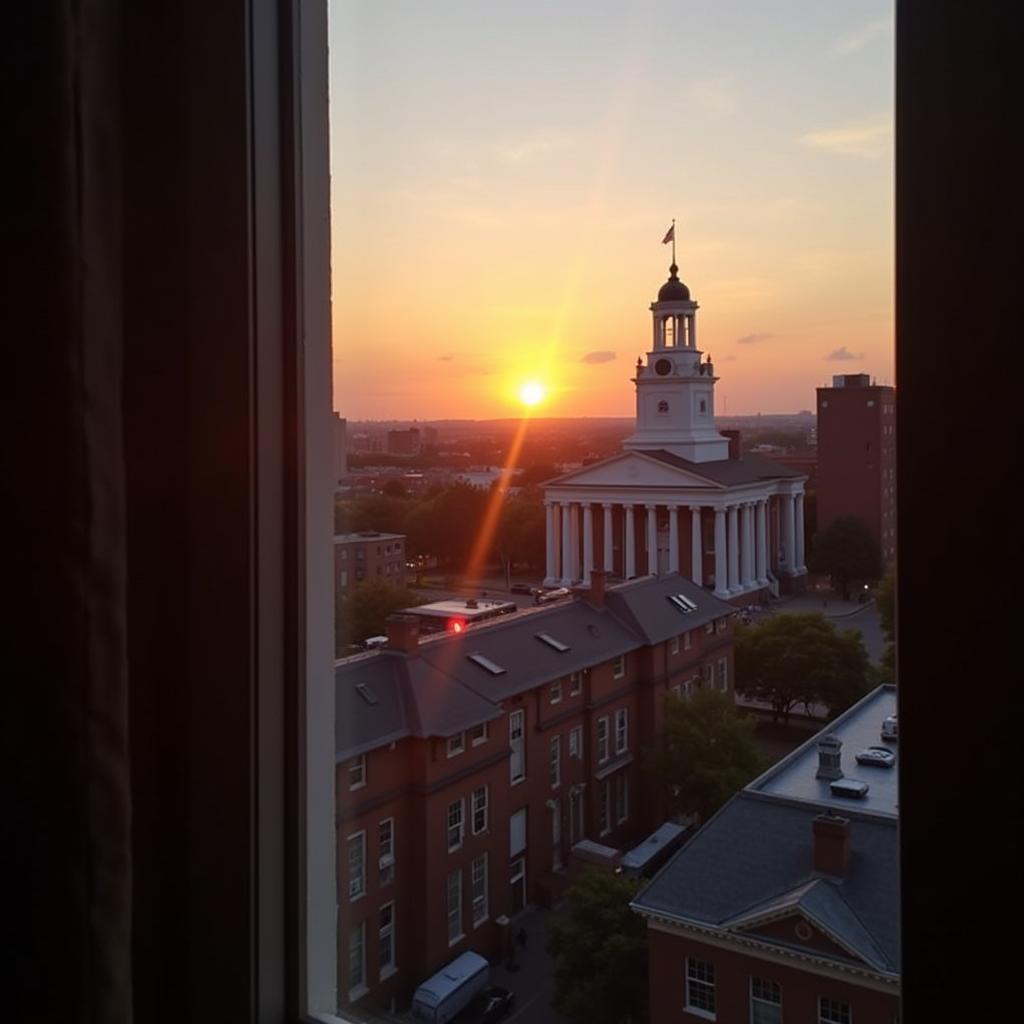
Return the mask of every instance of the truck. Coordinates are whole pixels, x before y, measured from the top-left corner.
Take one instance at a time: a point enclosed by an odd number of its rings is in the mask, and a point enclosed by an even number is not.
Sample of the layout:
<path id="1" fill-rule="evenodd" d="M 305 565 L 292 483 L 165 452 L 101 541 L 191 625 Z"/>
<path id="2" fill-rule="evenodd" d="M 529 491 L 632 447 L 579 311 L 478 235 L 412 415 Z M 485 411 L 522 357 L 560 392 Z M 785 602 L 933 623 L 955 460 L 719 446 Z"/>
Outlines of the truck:
<path id="1" fill-rule="evenodd" d="M 488 961 L 477 953 L 467 951 L 441 969 L 417 988 L 412 1001 L 411 1012 L 413 1020 L 427 1024 L 446 1024 L 468 1005 L 474 997 L 488 985 L 490 970 Z"/>

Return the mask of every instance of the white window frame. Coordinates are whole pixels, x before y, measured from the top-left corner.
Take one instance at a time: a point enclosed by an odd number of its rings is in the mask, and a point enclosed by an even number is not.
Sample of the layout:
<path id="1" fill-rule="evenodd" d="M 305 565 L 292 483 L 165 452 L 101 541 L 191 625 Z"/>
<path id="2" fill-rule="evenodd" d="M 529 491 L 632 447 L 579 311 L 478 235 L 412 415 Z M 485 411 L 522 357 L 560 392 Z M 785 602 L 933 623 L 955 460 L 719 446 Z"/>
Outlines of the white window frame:
<path id="1" fill-rule="evenodd" d="M 465 741 L 465 732 L 460 732 L 452 736 L 449 736 L 446 741 L 447 757 L 451 758 L 461 754 L 466 750 Z"/>
<path id="2" fill-rule="evenodd" d="M 395 928 L 395 904 L 393 900 L 381 905 L 378 914 L 378 960 L 379 978 L 382 982 L 397 972 L 396 957 Z M 386 924 L 382 923 L 385 911 L 390 910 L 390 921 Z M 383 952 L 386 947 L 390 952 L 390 960 L 385 964 Z"/>
<path id="3" fill-rule="evenodd" d="M 853 1019 L 852 1006 L 847 1002 L 823 996 L 818 996 L 818 1024 L 852 1024 Z"/>
<path id="4" fill-rule="evenodd" d="M 628 727 L 628 708 L 623 707 L 615 710 L 615 753 L 618 755 L 627 752 L 629 748 Z"/>
<path id="5" fill-rule="evenodd" d="M 611 832 L 611 788 L 609 780 L 605 779 L 600 782 L 599 794 L 599 836 L 603 837 L 607 835 Z"/>
<path id="6" fill-rule="evenodd" d="M 457 869 L 448 874 L 446 881 L 446 905 L 448 945 L 450 947 L 456 944 L 465 937 L 462 919 L 462 869 Z M 453 893 L 455 898 L 453 903 Z"/>
<path id="7" fill-rule="evenodd" d="M 682 647 L 683 645 L 683 650 L 690 650 L 692 647 L 692 631 L 688 630 L 682 634 L 683 640 Z"/>
<path id="8" fill-rule="evenodd" d="M 549 745 L 549 779 L 552 789 L 559 788 L 561 781 L 561 735 L 555 735 L 551 737 Z"/>
<path id="9" fill-rule="evenodd" d="M 679 653 L 680 647 L 680 637 L 678 634 L 670 638 L 669 647 L 669 654 L 675 655 Z"/>
<path id="10" fill-rule="evenodd" d="M 598 719 L 597 724 L 597 743 L 598 763 L 603 765 L 609 758 L 609 720 L 608 716 L 603 716 Z"/>
<path id="11" fill-rule="evenodd" d="M 622 654 L 613 659 L 612 668 L 613 679 L 622 679 L 625 675 L 625 667 L 626 655 Z"/>
<path id="12" fill-rule="evenodd" d="M 687 957 L 686 962 L 686 971 L 684 1005 L 684 1010 L 695 1015 L 711 1020 L 717 1020 L 717 1005 L 715 989 L 715 966 L 713 962 Z M 691 994 L 695 994 L 694 988 L 708 996 L 704 1001 L 710 1002 L 711 1010 L 692 1001 Z M 700 971 L 706 968 L 710 978 L 696 976 Z"/>
<path id="13" fill-rule="evenodd" d="M 583 733 L 582 726 L 577 725 L 572 728 L 569 733 L 569 758 L 582 759 L 582 739 Z"/>
<path id="14" fill-rule="evenodd" d="M 460 798 L 454 801 L 449 802 L 446 814 L 446 829 L 447 849 L 450 854 L 462 848 L 464 840 L 465 830 L 464 799 Z M 453 810 L 457 812 L 453 819 Z"/>
<path id="15" fill-rule="evenodd" d="M 364 896 L 367 890 L 366 881 L 366 838 L 365 829 L 348 835 L 346 842 L 346 861 L 348 873 L 348 892 L 350 902 L 354 902 Z M 359 869 L 358 874 L 353 873 L 353 840 L 358 841 L 359 859 Z"/>
<path id="16" fill-rule="evenodd" d="M 569 675 L 569 696 L 575 696 L 580 694 L 582 690 L 582 671 L 574 672 Z"/>
<path id="17" fill-rule="evenodd" d="M 366 762 L 366 755 L 362 754 L 352 759 L 348 763 L 348 770 L 349 790 L 352 791 L 364 787 L 367 781 Z M 356 781 L 352 781 L 355 774 L 357 776 Z"/>
<path id="18" fill-rule="evenodd" d="M 717 688 L 722 692 L 728 692 L 728 659 L 723 657 L 718 660 L 716 666 L 716 674 L 715 679 Z"/>
<path id="19" fill-rule="evenodd" d="M 476 928 L 487 921 L 489 916 L 488 895 L 488 856 L 486 852 L 473 860 L 471 867 L 471 899 L 473 928 Z"/>
<path id="20" fill-rule="evenodd" d="M 783 1018 L 782 1011 L 782 987 L 780 983 L 771 980 L 750 976 L 750 1024 L 781 1024 Z M 770 991 L 769 987 L 774 988 L 774 992 Z M 772 998 L 776 994 L 778 998 Z"/>
<path id="21" fill-rule="evenodd" d="M 484 785 L 473 790 L 471 797 L 471 831 L 474 836 L 479 835 L 487 831 L 489 818 L 489 797 L 488 786 Z M 482 815 L 482 824 L 478 827 L 478 815 Z M 478 794 L 482 794 L 482 800 L 478 801 Z"/>
<path id="22" fill-rule="evenodd" d="M 549 689 L 549 700 L 550 704 L 556 704 L 561 702 L 562 698 L 562 683 L 560 678 L 551 682 Z"/>
<path id="23" fill-rule="evenodd" d="M 470 730 L 470 741 L 471 747 L 477 747 L 488 740 L 488 723 L 484 722 Z"/>
<path id="24" fill-rule="evenodd" d="M 354 1001 L 367 992 L 366 955 L 366 921 L 364 920 L 350 930 L 349 937 L 348 964 L 348 981 L 349 1001 Z M 358 979 L 353 985 L 353 963 L 354 941 L 358 936 L 359 966 L 359 974 Z"/>
<path id="25" fill-rule="evenodd" d="M 509 741 L 512 754 L 510 761 L 510 782 L 513 786 L 524 781 L 526 777 L 525 724 L 525 709 L 518 709 L 510 712 L 509 717 Z M 515 769 L 518 754 L 520 772 L 517 776 Z M 515 735 L 518 728 L 518 739 Z"/>
<path id="26" fill-rule="evenodd" d="M 385 885 L 393 881 L 395 872 L 394 837 L 394 817 L 389 817 L 378 821 L 378 864 L 380 875 L 380 884 Z M 385 842 L 385 825 L 386 827 L 387 840 Z"/>

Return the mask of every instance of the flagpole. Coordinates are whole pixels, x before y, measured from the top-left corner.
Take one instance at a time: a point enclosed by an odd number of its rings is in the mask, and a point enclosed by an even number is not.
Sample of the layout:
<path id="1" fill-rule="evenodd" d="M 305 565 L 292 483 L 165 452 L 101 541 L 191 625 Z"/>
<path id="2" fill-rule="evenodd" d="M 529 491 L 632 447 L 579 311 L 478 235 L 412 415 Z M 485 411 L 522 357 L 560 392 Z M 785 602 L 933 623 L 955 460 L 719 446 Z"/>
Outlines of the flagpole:
<path id="1" fill-rule="evenodd" d="M 676 265 L 675 238 L 675 232 L 674 230 L 676 221 L 674 217 L 672 220 L 672 263 Z"/>

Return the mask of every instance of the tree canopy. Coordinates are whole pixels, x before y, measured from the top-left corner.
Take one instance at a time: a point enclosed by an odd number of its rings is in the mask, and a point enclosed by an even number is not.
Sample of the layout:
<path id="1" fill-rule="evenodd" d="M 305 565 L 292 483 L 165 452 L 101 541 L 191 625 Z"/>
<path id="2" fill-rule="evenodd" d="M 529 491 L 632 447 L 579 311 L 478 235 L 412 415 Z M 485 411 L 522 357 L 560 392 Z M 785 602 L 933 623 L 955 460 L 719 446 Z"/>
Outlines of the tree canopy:
<path id="1" fill-rule="evenodd" d="M 849 707 L 866 692 L 874 678 L 861 635 L 855 630 L 839 630 L 820 612 L 772 615 L 754 626 L 737 628 L 735 643 L 736 689 L 747 697 L 769 702 L 776 722 L 780 717 L 788 724 L 789 715 L 798 705 L 824 704 L 831 718 Z"/>
<path id="2" fill-rule="evenodd" d="M 660 791 L 670 813 L 697 813 L 703 822 L 763 768 L 762 759 L 755 740 L 752 722 L 739 716 L 731 697 L 716 690 L 701 688 L 690 699 L 680 699 L 670 694 L 666 699 L 663 724 L 645 760 L 646 770 Z"/>
<path id="3" fill-rule="evenodd" d="M 825 529 L 815 535 L 809 562 L 812 571 L 826 573 L 830 576 L 833 587 L 840 592 L 843 600 L 848 600 L 852 583 L 860 581 L 866 582 L 875 581 L 882 575 L 883 567 L 881 552 L 877 542 L 864 522 L 856 516 L 838 517 Z"/>
<path id="4" fill-rule="evenodd" d="M 896 634 L 895 630 L 896 602 L 896 567 L 894 562 L 887 570 L 876 591 L 875 598 L 880 618 L 880 625 L 887 644 L 881 660 L 881 667 L 891 680 L 894 676 L 896 663 Z"/>
<path id="5" fill-rule="evenodd" d="M 646 921 L 628 907 L 641 885 L 636 879 L 595 870 L 584 871 L 567 891 L 564 911 L 549 918 L 547 925 L 547 950 L 555 960 L 555 985 L 554 1008 L 573 1024 L 639 1024 L 647 1019 L 648 982 Z"/>
<path id="6" fill-rule="evenodd" d="M 403 608 L 423 604 L 423 600 L 416 592 L 388 581 L 380 580 L 371 580 L 354 585 L 346 597 L 336 603 L 335 620 L 336 652 L 340 655 L 346 645 L 362 643 L 368 637 L 385 634 L 387 617 Z"/>

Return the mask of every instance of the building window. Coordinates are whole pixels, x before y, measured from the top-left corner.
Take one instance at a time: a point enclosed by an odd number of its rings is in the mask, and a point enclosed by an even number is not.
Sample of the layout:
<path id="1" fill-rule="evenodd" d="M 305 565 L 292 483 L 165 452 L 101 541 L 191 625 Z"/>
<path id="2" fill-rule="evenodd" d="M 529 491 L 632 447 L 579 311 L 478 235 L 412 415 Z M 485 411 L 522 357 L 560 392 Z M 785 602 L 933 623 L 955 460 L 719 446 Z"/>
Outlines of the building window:
<path id="1" fill-rule="evenodd" d="M 628 819 L 628 777 L 625 771 L 617 773 L 614 777 L 615 793 L 615 809 L 616 823 L 620 824 L 624 822 Z"/>
<path id="2" fill-rule="evenodd" d="M 353 901 L 363 896 L 366 890 L 365 869 L 365 832 L 361 832 L 348 836 L 348 864 L 349 886 L 349 898 Z"/>
<path id="3" fill-rule="evenodd" d="M 461 732 L 453 736 L 447 738 L 447 757 L 450 758 L 464 752 L 465 748 L 465 734 Z"/>
<path id="4" fill-rule="evenodd" d="M 751 997 L 750 1018 L 751 1024 L 782 1024 L 782 1007 L 781 986 L 775 982 L 751 977 Z"/>
<path id="5" fill-rule="evenodd" d="M 527 840 L 527 808 L 523 807 L 509 816 L 509 857 L 513 858 L 525 851 Z"/>
<path id="6" fill-rule="evenodd" d="M 525 756 L 523 739 L 524 723 L 524 710 L 518 710 L 510 713 L 509 720 L 509 739 L 511 751 L 510 764 L 510 779 L 512 784 L 516 784 L 525 779 Z"/>
<path id="7" fill-rule="evenodd" d="M 557 788 L 560 784 L 560 736 L 556 735 L 551 738 L 550 743 L 550 782 L 552 788 Z"/>
<path id="8" fill-rule="evenodd" d="M 556 680 L 550 684 L 550 703 L 554 704 L 560 702 L 562 698 L 562 685 L 561 680 Z"/>
<path id="9" fill-rule="evenodd" d="M 357 998 L 365 991 L 365 920 L 351 930 L 349 937 L 349 996 L 350 1000 Z"/>
<path id="10" fill-rule="evenodd" d="M 728 691 L 728 662 L 727 658 L 722 658 L 717 661 L 715 679 L 717 688 L 723 692 Z"/>
<path id="11" fill-rule="evenodd" d="M 358 789 L 366 784 L 366 760 L 365 755 L 360 755 L 349 762 L 348 770 L 349 776 L 349 789 L 352 790 Z"/>
<path id="12" fill-rule="evenodd" d="M 609 738 L 609 721 L 608 717 L 603 717 L 598 719 L 597 728 L 597 739 L 598 763 L 602 763 L 608 760 L 609 752 L 608 740 Z"/>
<path id="13" fill-rule="evenodd" d="M 680 647 L 680 640 L 679 635 L 671 637 L 669 644 L 669 653 L 674 655 L 679 653 Z"/>
<path id="14" fill-rule="evenodd" d="M 818 1018 L 819 1024 L 851 1024 L 851 1009 L 848 1003 L 825 997 L 819 997 L 819 1011 Z"/>
<path id="15" fill-rule="evenodd" d="M 478 835 L 486 831 L 488 824 L 488 789 L 486 785 L 474 790 L 472 794 L 472 835 Z"/>
<path id="16" fill-rule="evenodd" d="M 713 621 L 705 624 L 704 631 L 706 635 L 711 635 L 714 633 L 715 625 Z"/>
<path id="17" fill-rule="evenodd" d="M 628 748 L 628 709 L 624 708 L 616 709 L 615 716 L 615 750 L 616 754 L 623 754 Z"/>
<path id="18" fill-rule="evenodd" d="M 698 1011 L 702 1015 L 715 1017 L 714 965 L 708 962 L 688 957 L 687 962 L 686 996 L 685 1009 Z"/>
<path id="19" fill-rule="evenodd" d="M 379 822 L 378 836 L 379 842 L 379 859 L 380 881 L 381 885 L 390 883 L 394 876 L 394 818 L 388 818 Z"/>
<path id="20" fill-rule="evenodd" d="M 462 927 L 462 896 L 461 869 L 449 873 L 447 880 L 447 930 L 449 947 L 463 938 Z"/>
<path id="21" fill-rule="evenodd" d="M 381 981 L 395 973 L 394 912 L 394 903 L 390 902 L 380 907 L 379 920 L 379 969 Z"/>
<path id="22" fill-rule="evenodd" d="M 570 696 L 580 695 L 581 689 L 582 672 L 574 672 L 570 674 L 569 681 L 569 692 Z"/>
<path id="23" fill-rule="evenodd" d="M 464 834 L 463 805 L 463 800 L 459 799 L 448 804 L 447 821 L 447 837 L 448 851 L 453 852 L 462 846 Z"/>
<path id="24" fill-rule="evenodd" d="M 563 866 L 561 843 L 562 828 L 561 827 L 561 801 L 557 799 L 552 801 L 552 871 L 560 871 Z"/>
<path id="25" fill-rule="evenodd" d="M 687 631 L 682 635 L 683 639 L 683 650 L 690 650 L 692 646 L 691 632 Z"/>
<path id="26" fill-rule="evenodd" d="M 728 618 L 724 617 L 717 620 L 715 625 L 716 631 L 719 633 L 726 632 L 728 628 Z"/>
<path id="27" fill-rule="evenodd" d="M 599 793 L 599 834 L 602 836 L 606 835 L 611 831 L 610 814 L 610 783 L 606 780 L 601 782 Z"/>
<path id="28" fill-rule="evenodd" d="M 703 686 L 709 687 L 713 684 L 714 667 L 712 663 L 707 663 L 702 666 Z"/>
<path id="29" fill-rule="evenodd" d="M 471 747 L 475 747 L 487 741 L 488 737 L 488 725 L 486 722 L 473 728 L 470 732 Z"/>
<path id="30" fill-rule="evenodd" d="M 669 404 L 666 400 L 662 400 L 658 402 L 657 409 L 658 413 L 664 414 L 669 412 Z"/>
<path id="31" fill-rule="evenodd" d="M 577 726 L 572 728 L 569 734 L 569 756 L 572 758 L 582 758 L 582 726 Z"/>
<path id="32" fill-rule="evenodd" d="M 613 679 L 620 679 L 624 677 L 625 673 L 625 655 L 623 654 L 613 660 Z"/>
<path id="33" fill-rule="evenodd" d="M 473 926 L 477 927 L 488 919 L 488 885 L 487 854 L 483 854 L 472 861 L 471 878 L 471 893 Z"/>

